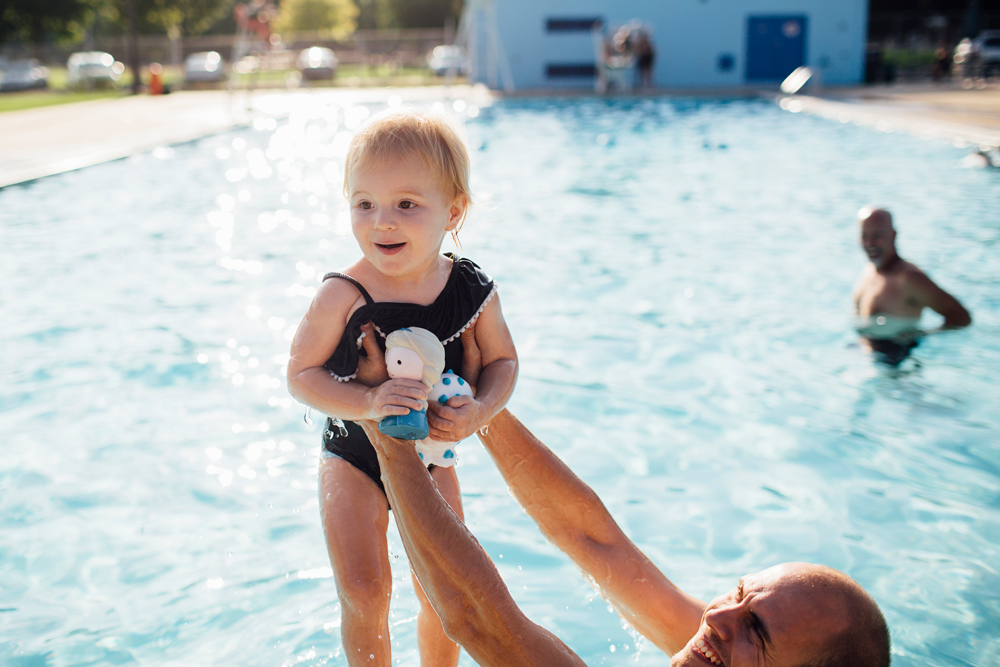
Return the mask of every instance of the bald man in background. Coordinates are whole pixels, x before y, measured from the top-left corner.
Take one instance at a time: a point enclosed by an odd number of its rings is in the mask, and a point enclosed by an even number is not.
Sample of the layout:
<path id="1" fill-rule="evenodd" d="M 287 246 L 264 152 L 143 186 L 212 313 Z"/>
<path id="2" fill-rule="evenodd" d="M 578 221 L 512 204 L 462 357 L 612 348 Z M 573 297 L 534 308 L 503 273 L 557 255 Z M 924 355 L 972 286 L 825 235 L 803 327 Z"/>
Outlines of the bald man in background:
<path id="1" fill-rule="evenodd" d="M 971 323 L 971 316 L 958 300 L 935 284 L 928 276 L 915 265 L 902 259 L 897 253 L 895 245 L 896 234 L 891 214 L 885 208 L 863 207 L 858 214 L 861 246 L 870 260 L 862 272 L 854 292 L 854 305 L 860 334 L 865 345 L 887 363 L 898 366 L 917 345 L 920 336 L 928 332 L 919 329 L 918 324 L 924 307 L 930 308 L 944 317 L 941 330 L 965 327 Z"/>

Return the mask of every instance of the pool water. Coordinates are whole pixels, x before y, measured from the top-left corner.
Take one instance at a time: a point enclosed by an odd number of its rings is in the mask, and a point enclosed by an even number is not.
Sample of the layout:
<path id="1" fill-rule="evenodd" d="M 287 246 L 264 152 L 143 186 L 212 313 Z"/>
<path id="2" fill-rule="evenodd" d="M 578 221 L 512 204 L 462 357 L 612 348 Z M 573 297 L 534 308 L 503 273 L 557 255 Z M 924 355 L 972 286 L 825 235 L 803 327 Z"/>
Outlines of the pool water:
<path id="1" fill-rule="evenodd" d="M 876 596 L 892 627 L 895 665 L 987 665 L 1000 655 L 1000 245 L 1000 173 L 959 167 L 969 149 L 783 111 L 765 100 L 513 100 L 462 112 L 474 162 L 475 214 L 461 234 L 463 251 L 495 277 L 522 364 L 511 409 L 595 488 L 632 539 L 679 585 L 706 600 L 730 590 L 739 576 L 791 559 L 824 563 L 848 572 Z M 308 426 L 283 385 L 289 339 L 323 273 L 344 266 L 358 255 L 341 197 L 342 157 L 352 129 L 378 107 L 344 106 L 318 96 L 316 104 L 283 119 L 0 191 L 0 361 L 0 664 L 23 666 L 95 664 L 345 665 L 339 639 L 340 612 L 319 525 L 316 484 L 319 426 Z M 567 641 L 590 665 L 667 665 L 670 659 L 634 635 L 516 506 L 478 441 L 464 443 L 459 471 L 467 517 L 525 613 Z M 897 370 L 876 363 L 857 347 L 850 316 L 850 291 L 864 262 L 852 216 L 868 202 L 888 205 L 897 218 L 900 251 L 970 307 L 972 328 L 928 337 Z M 416 604 L 401 543 L 390 525 L 395 583 L 390 621 L 395 663 L 416 664 Z"/>

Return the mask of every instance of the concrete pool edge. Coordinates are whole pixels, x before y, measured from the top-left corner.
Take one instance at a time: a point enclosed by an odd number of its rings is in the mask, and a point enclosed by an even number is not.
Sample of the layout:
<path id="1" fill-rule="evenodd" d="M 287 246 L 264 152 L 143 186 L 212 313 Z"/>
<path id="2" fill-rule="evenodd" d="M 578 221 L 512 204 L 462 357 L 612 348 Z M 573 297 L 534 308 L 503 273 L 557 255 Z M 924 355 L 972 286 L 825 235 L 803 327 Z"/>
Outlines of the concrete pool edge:
<path id="1" fill-rule="evenodd" d="M 301 90 L 182 91 L 159 97 L 141 96 L 89 101 L 0 114 L 0 188 L 14 185 L 126 157 L 163 146 L 176 145 L 252 124 L 255 119 L 285 117 L 303 103 L 384 103 L 396 95 L 403 103 L 458 100 L 485 107 L 497 99 L 570 98 L 596 97 L 593 92 L 558 89 L 523 91 L 508 95 L 492 92 L 480 84 L 399 88 L 348 88 Z M 805 112 L 836 120 L 871 126 L 882 131 L 903 131 L 914 135 L 974 145 L 1000 146 L 1000 90 L 971 91 L 927 85 L 874 88 L 827 89 L 813 95 L 782 96 L 771 89 L 747 88 L 693 91 L 658 89 L 639 91 L 627 97 L 637 99 L 670 97 L 741 98 L 772 99 L 788 110 Z M 971 114 L 961 112 L 962 99 L 945 110 L 937 103 L 942 95 L 960 96 L 977 95 L 977 109 Z M 961 121 L 997 117 L 996 124 Z"/>
<path id="2" fill-rule="evenodd" d="M 1000 148 L 1000 88 L 994 87 L 984 90 L 970 90 L 951 85 L 932 85 L 881 88 L 873 87 L 823 91 L 810 95 L 774 95 L 775 101 L 788 111 L 808 113 L 844 123 L 851 122 L 885 132 L 900 131 L 923 138 L 949 141 L 958 146 L 969 145 L 995 149 Z"/>
<path id="3" fill-rule="evenodd" d="M 320 102 L 346 104 L 385 103 L 394 95 L 404 102 L 428 102 L 458 99 L 481 106 L 492 104 L 493 96 L 482 86 L 439 86 L 410 88 L 225 91 L 182 91 L 163 96 L 140 96 L 98 100 L 0 113 L 0 189 L 142 153 L 160 147 L 180 144 L 252 124 L 257 118 L 282 118 L 305 105 Z"/>

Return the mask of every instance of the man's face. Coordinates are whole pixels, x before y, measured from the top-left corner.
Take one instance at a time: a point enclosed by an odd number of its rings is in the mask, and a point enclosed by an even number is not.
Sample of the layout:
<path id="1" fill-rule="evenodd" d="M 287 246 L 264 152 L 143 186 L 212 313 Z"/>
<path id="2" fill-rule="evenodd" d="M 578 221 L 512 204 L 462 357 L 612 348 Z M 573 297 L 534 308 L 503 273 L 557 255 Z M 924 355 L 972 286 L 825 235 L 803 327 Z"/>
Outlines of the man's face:
<path id="1" fill-rule="evenodd" d="M 862 220 L 860 224 L 861 232 L 861 245 L 869 259 L 877 268 L 881 268 L 886 262 L 894 258 L 896 253 L 894 245 L 895 233 L 890 221 L 882 217 L 874 215 Z"/>
<path id="2" fill-rule="evenodd" d="M 735 590 L 712 601 L 705 610 L 699 630 L 685 647 L 672 658 L 671 667 L 704 667 L 793 666 L 803 664 L 816 657 L 831 637 L 847 625 L 847 615 L 840 602 L 840 596 L 833 591 L 827 568 L 801 563 L 789 563 L 743 577 Z"/>

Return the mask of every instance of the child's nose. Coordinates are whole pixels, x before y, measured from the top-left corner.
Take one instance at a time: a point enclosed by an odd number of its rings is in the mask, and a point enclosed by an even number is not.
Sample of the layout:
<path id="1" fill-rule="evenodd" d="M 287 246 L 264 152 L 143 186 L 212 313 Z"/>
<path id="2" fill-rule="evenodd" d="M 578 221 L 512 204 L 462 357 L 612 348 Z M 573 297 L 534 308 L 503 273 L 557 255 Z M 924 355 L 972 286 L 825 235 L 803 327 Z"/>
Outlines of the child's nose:
<path id="1" fill-rule="evenodd" d="M 392 211 L 382 207 L 376 214 L 375 219 L 375 227 L 378 229 L 390 229 L 396 227 L 392 215 Z"/>

